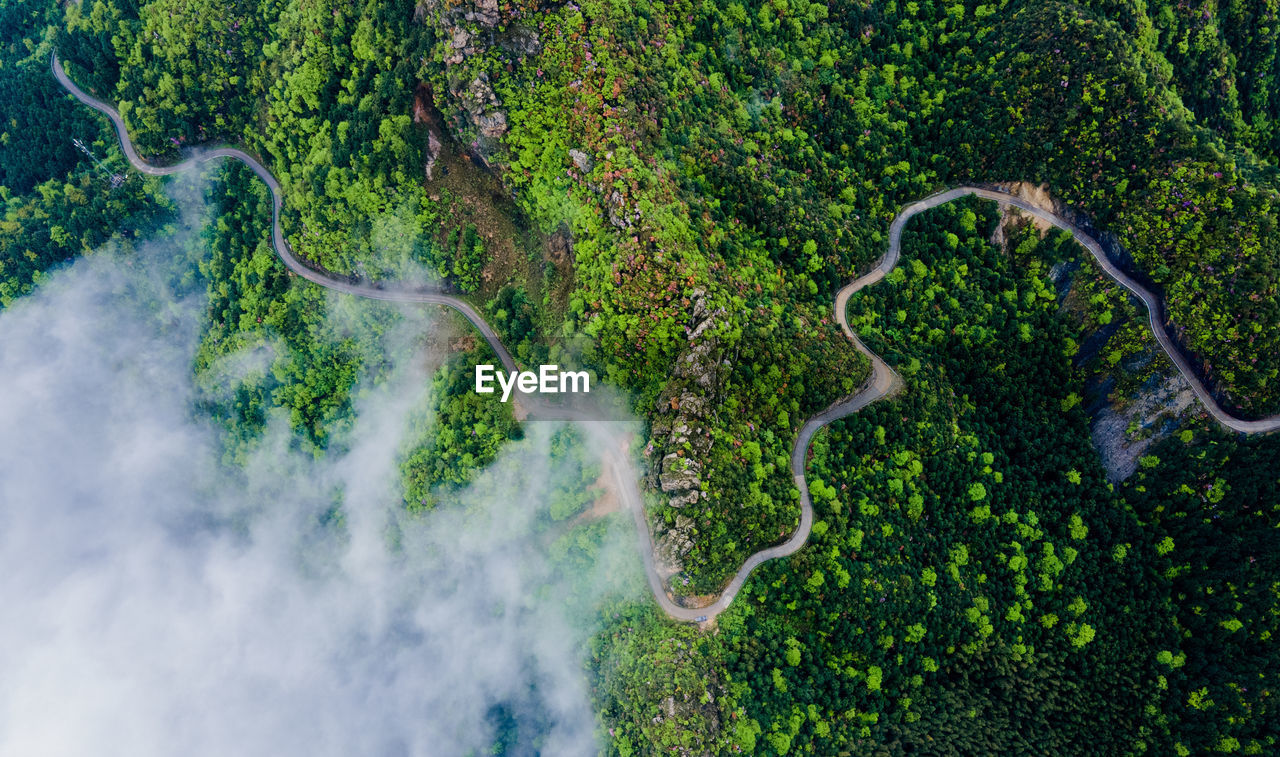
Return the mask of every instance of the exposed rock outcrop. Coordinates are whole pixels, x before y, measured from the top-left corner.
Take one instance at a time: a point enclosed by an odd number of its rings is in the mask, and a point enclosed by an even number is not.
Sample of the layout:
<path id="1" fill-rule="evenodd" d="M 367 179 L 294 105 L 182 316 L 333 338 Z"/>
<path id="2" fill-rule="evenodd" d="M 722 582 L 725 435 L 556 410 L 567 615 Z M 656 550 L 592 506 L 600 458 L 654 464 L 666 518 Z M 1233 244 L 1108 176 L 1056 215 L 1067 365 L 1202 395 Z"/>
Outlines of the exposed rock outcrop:
<path id="1" fill-rule="evenodd" d="M 1174 373 L 1163 377 L 1153 377 L 1140 393 L 1122 405 L 1106 402 L 1096 409 L 1091 425 L 1091 435 L 1111 482 L 1123 481 L 1136 472 L 1140 459 L 1153 443 L 1169 435 L 1180 426 L 1180 419 L 1189 411 L 1196 409 L 1196 400 L 1192 388 L 1180 374 Z"/>
<path id="2" fill-rule="evenodd" d="M 453 29 L 449 38 L 450 51 L 445 57 L 445 64 L 458 64 L 482 51 L 482 47 L 478 43 L 478 36 L 473 34 L 464 28 L 458 27 Z"/>
<path id="3" fill-rule="evenodd" d="M 472 0 L 471 2 L 462 4 L 457 7 L 465 20 L 476 23 L 485 28 L 493 28 L 499 23 L 500 18 L 497 0 Z"/>
<path id="4" fill-rule="evenodd" d="M 658 573 L 665 578 L 683 571 L 684 567 L 683 559 L 693 547 L 691 535 L 693 524 L 692 519 L 682 515 L 676 517 L 674 526 L 664 532 L 655 540 L 654 553 L 655 567 Z"/>
<path id="5" fill-rule="evenodd" d="M 622 192 L 586 178 L 596 166 L 592 157 L 581 149 L 573 148 L 568 151 L 568 155 L 584 184 L 589 190 L 599 196 L 608 222 L 617 229 L 623 230 L 632 229 L 640 220 L 640 213 Z M 609 153 L 605 158 L 611 158 L 613 153 Z"/>
<path id="6" fill-rule="evenodd" d="M 431 16 L 449 24 L 450 30 L 461 27 L 464 21 L 486 29 L 493 29 L 502 20 L 497 0 L 469 0 L 454 4 L 441 2 L 441 0 L 420 0 L 416 6 L 414 16 L 415 21 L 422 22 Z"/>
<path id="7" fill-rule="evenodd" d="M 433 180 L 433 169 L 438 158 L 442 147 L 442 119 L 434 104 L 434 96 L 430 84 L 423 82 L 416 87 L 412 112 L 412 119 L 415 124 L 424 124 L 428 130 L 428 144 L 426 152 L 424 167 L 427 180 Z"/>
<path id="8" fill-rule="evenodd" d="M 507 116 L 500 108 L 502 104 L 492 87 L 487 73 L 482 73 L 468 82 L 451 84 L 450 93 L 463 108 L 468 120 L 482 136 L 494 139 L 500 138 L 507 132 Z"/>
<path id="9" fill-rule="evenodd" d="M 430 23 L 437 28 L 444 47 L 443 58 L 449 77 L 449 93 L 462 108 L 452 116 L 462 116 L 459 125 L 465 133 L 469 127 L 484 140 L 497 140 L 507 133 L 508 119 L 486 73 L 478 72 L 470 62 L 496 47 L 509 62 L 541 52 L 541 41 L 536 31 L 521 24 L 500 7 L 497 0 L 466 0 L 456 4 L 435 0 L 420 0 L 415 10 L 415 19 L 421 23 Z"/>
<path id="10" fill-rule="evenodd" d="M 568 153 L 576 168 L 584 174 L 590 173 L 594 166 L 594 163 L 586 153 L 578 149 L 570 149 Z"/>
<path id="11" fill-rule="evenodd" d="M 541 40 L 535 30 L 517 24 L 513 24 L 508 27 L 506 32 L 498 37 L 498 44 L 505 51 L 513 55 L 518 59 L 537 54 L 542 50 Z"/>
<path id="12" fill-rule="evenodd" d="M 605 200 L 605 204 L 609 221 L 617 229 L 630 229 L 639 219 L 639 211 L 631 207 L 626 201 L 622 194 L 617 190 L 613 190 Z"/>
<path id="13" fill-rule="evenodd" d="M 722 382 L 719 342 L 715 335 L 716 312 L 709 310 L 704 290 L 698 290 L 693 294 L 689 325 L 685 326 L 688 346 L 676 361 L 672 378 L 658 400 L 658 411 L 653 422 L 649 453 L 658 461 L 650 467 L 650 485 L 664 493 L 670 506 L 680 508 L 695 504 L 705 496 L 701 474 L 712 443 L 709 422 Z M 667 576 L 683 571 L 683 559 L 693 547 L 694 519 L 678 515 L 672 525 L 658 524 L 655 545 L 660 573 Z"/>

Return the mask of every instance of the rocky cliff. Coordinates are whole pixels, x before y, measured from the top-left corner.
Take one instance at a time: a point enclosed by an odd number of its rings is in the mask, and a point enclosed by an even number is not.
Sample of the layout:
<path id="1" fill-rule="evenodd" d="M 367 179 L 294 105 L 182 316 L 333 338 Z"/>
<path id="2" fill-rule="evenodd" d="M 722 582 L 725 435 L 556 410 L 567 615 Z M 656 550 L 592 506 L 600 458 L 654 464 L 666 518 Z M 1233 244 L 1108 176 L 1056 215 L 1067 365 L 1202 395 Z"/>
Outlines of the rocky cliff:
<path id="1" fill-rule="evenodd" d="M 689 322 L 686 326 L 687 346 L 675 363 L 671 380 L 659 398 L 652 424 L 649 453 L 653 462 L 650 467 L 650 487 L 662 491 L 671 507 L 682 508 L 695 504 L 705 496 L 701 474 L 712 443 L 710 420 L 714 414 L 723 380 L 722 357 L 715 327 L 718 313 L 709 309 L 705 292 L 698 289 L 693 295 Z M 661 573 L 668 576 L 683 571 L 683 558 L 693 546 L 694 519 L 679 514 L 671 526 L 659 521 L 655 526 L 655 556 Z"/>
<path id="2" fill-rule="evenodd" d="M 445 67 L 449 101 L 438 105 L 449 115 L 455 136 L 462 142 L 472 142 L 475 150 L 482 156 L 490 155 L 497 148 L 497 141 L 507 133 L 508 118 L 501 99 L 494 90 L 489 75 L 480 64 L 483 60 L 497 58 L 500 63 L 513 64 L 541 51 L 541 41 L 536 31 L 522 24 L 512 16 L 513 11 L 499 7 L 497 0 L 467 0 L 460 2 L 445 0 L 421 0 L 416 8 L 415 19 L 437 30 L 437 58 Z"/>

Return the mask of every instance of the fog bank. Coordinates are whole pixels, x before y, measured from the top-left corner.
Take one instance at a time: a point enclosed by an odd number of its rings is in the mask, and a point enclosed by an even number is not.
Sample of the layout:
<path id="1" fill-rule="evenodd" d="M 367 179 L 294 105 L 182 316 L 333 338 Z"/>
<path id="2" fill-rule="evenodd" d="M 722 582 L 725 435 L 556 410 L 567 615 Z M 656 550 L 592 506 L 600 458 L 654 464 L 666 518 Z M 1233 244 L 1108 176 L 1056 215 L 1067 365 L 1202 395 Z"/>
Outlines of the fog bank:
<path id="1" fill-rule="evenodd" d="M 424 401 L 433 359 L 406 346 L 439 312 L 406 309 L 391 380 L 357 393 L 354 427 L 325 461 L 294 450 L 285 419 L 276 417 L 244 471 L 223 469 L 217 430 L 193 410 L 192 358 L 199 336 L 204 298 L 175 286 L 175 244 L 154 243 L 134 259 L 96 253 L 51 276 L 38 292 L 0 313 L 0 732 L 0 755 L 62 755 L 459 755 L 487 752 L 500 730 L 515 754 L 592 755 L 594 723 L 582 670 L 586 621 L 566 611 L 571 591 L 597 598 L 633 567 L 634 537 L 624 523 L 588 576 L 560 576 L 547 553 L 548 532 L 534 521 L 546 498 L 549 426 L 532 423 L 525 441 L 512 444 L 460 501 L 418 520 L 400 516 L 397 462 L 410 410 Z M 248 354 L 244 366 L 264 365 L 263 354 Z M 386 306 L 344 302 L 350 308 Z"/>

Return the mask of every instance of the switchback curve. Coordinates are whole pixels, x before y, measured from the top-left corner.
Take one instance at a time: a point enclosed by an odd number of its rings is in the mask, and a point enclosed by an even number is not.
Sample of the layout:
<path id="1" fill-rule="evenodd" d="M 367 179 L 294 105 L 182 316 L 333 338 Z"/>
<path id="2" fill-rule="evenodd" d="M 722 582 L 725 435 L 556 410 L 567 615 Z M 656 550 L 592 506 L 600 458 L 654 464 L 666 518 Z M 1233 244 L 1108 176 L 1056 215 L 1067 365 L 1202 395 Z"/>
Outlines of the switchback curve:
<path id="1" fill-rule="evenodd" d="M 1201 403 L 1216 422 L 1228 429 L 1247 434 L 1263 433 L 1280 430 L 1280 415 L 1254 420 L 1240 419 L 1223 409 L 1187 361 L 1164 326 L 1161 301 L 1156 295 L 1123 272 L 1109 257 L 1100 243 L 1088 233 L 1068 220 L 1007 192 L 974 186 L 959 186 L 930 196 L 910 204 L 903 208 L 891 225 L 888 252 L 873 271 L 841 290 L 837 295 L 836 316 L 847 336 L 860 345 L 847 323 L 846 309 L 849 296 L 858 289 L 880 280 L 895 267 L 899 256 L 902 231 L 909 220 L 920 213 L 966 196 L 974 196 L 1017 208 L 1071 234 L 1075 241 L 1088 251 L 1107 276 L 1121 285 L 1142 303 L 1147 312 L 1149 327 L 1159 345 L 1188 383 Z"/>
<path id="2" fill-rule="evenodd" d="M 804 472 L 808 447 L 817 430 L 905 387 L 899 375 L 854 334 L 848 324 L 846 312 L 849 299 L 856 292 L 883 279 L 898 263 L 902 233 L 908 220 L 923 211 L 972 195 L 1014 206 L 1069 232 L 1092 254 L 1104 271 L 1136 296 L 1147 308 L 1153 333 L 1211 415 L 1225 427 L 1248 434 L 1280 430 L 1280 416 L 1254 421 L 1239 420 L 1222 409 L 1181 356 L 1159 319 L 1160 300 L 1112 264 L 1098 242 L 1070 222 L 1007 193 L 978 187 L 962 186 L 929 196 L 905 207 L 891 223 L 887 252 L 874 269 L 837 292 L 834 315 L 846 335 L 871 364 L 871 376 L 858 392 L 808 419 L 799 430 L 790 461 L 794 484 L 800 492 L 801 517 L 797 528 L 786 541 L 751 554 L 712 604 L 697 608 L 682 607 L 670 597 L 654 563 L 654 546 L 635 469 L 608 422 L 579 412 L 554 408 L 527 396 L 521 397 L 533 417 L 579 422 L 594 439 L 614 474 L 614 483 L 635 522 L 647 580 L 657 603 L 669 617 L 682 621 L 707 621 L 725 611 L 752 572 L 765 561 L 790 556 L 806 544 L 813 524 L 812 503 Z M 284 236 L 280 222 L 283 201 L 280 183 L 256 158 L 241 149 L 225 147 L 198 150 L 182 162 L 169 166 L 156 166 L 141 159 L 117 110 L 79 88 L 65 73 L 55 53 L 51 61 L 52 72 L 60 84 L 79 101 L 104 114 L 112 122 L 127 160 L 137 171 L 154 176 L 174 175 L 206 162 L 227 158 L 242 161 L 266 184 L 272 197 L 272 241 L 274 250 L 290 271 L 320 286 L 354 296 L 393 302 L 436 304 L 455 309 L 479 331 L 509 371 L 517 365 L 492 328 L 469 303 L 435 290 L 366 283 L 318 269 L 296 256 Z"/>

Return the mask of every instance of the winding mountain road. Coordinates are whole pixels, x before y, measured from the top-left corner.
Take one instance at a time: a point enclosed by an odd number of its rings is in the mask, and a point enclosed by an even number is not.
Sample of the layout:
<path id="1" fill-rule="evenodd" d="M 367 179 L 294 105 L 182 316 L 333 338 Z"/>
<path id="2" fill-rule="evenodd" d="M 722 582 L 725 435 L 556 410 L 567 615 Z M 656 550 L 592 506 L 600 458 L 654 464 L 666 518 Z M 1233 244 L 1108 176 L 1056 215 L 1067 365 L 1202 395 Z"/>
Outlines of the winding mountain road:
<path id="1" fill-rule="evenodd" d="M 283 201 L 280 183 L 255 157 L 240 149 L 229 147 L 195 149 L 188 158 L 174 165 L 156 166 L 140 158 L 127 132 L 123 119 L 115 108 L 82 90 L 68 77 L 56 55 L 52 57 L 52 71 L 57 81 L 79 101 L 107 116 L 116 130 L 123 151 L 130 164 L 141 173 L 153 176 L 165 176 L 182 173 L 201 164 L 230 158 L 244 163 L 266 184 L 272 197 L 272 239 L 275 252 L 289 270 L 307 280 L 331 290 L 359 297 L 388 301 L 442 305 L 456 310 L 475 326 L 497 355 L 508 371 L 515 370 L 515 362 L 494 331 L 473 307 L 462 300 L 434 290 L 387 287 L 379 284 L 362 283 L 344 275 L 334 274 L 312 266 L 298 257 L 285 239 L 280 222 Z"/>
<path id="2" fill-rule="evenodd" d="M 612 423 L 581 412 L 554 407 L 525 394 L 521 400 L 533 418 L 579 422 L 600 451 L 612 471 L 618 493 L 635 521 L 648 582 L 656 601 L 668 616 L 681 621 L 706 621 L 727 608 L 755 568 L 766 561 L 792 555 L 807 543 L 813 521 L 813 508 L 804 472 L 808 446 L 817 430 L 905 387 L 902 379 L 891 367 L 862 343 L 848 325 L 846 310 L 851 295 L 882 280 L 898 263 L 902 233 L 909 219 L 922 212 L 970 195 L 1014 206 L 1071 233 L 1093 256 L 1106 273 L 1140 299 L 1147 308 L 1152 332 L 1210 414 L 1224 427 L 1247 434 L 1280 430 L 1280 416 L 1254 421 L 1239 420 L 1221 408 L 1187 363 L 1162 325 L 1159 299 L 1113 265 L 1098 242 L 1072 223 L 1005 192 L 963 185 L 907 205 L 891 223 L 888 250 L 875 268 L 837 292 L 834 316 L 851 342 L 872 363 L 869 379 L 858 392 L 805 421 L 799 432 L 791 454 L 792 477 L 800 493 L 801 515 L 797 530 L 784 542 L 758 551 L 748 558 L 713 603 L 699 608 L 682 607 L 672 599 L 654 564 L 654 546 L 635 469 Z M 185 160 L 170 166 L 156 166 L 140 158 L 128 134 L 123 119 L 113 107 L 83 91 L 66 75 L 55 53 L 51 60 L 52 72 L 60 84 L 80 102 L 106 115 L 116 130 L 124 154 L 136 171 L 155 176 L 173 175 L 214 160 L 231 159 L 244 163 L 267 185 L 272 197 L 272 240 L 275 253 L 292 273 L 332 291 L 376 300 L 443 305 L 458 312 L 478 330 L 509 371 L 518 369 L 512 357 L 486 320 L 468 303 L 440 291 L 361 281 L 315 267 L 298 257 L 286 241 L 280 222 L 283 201 L 280 183 L 255 157 L 240 149 L 228 147 L 196 149 Z"/>
<path id="3" fill-rule="evenodd" d="M 1280 415 L 1251 421 L 1237 418 L 1222 408 L 1191 367 L 1164 326 L 1161 301 L 1156 295 L 1128 276 L 1113 263 L 1097 240 L 1076 225 L 1019 197 L 997 190 L 968 186 L 962 186 L 929 196 L 905 207 L 894 220 L 890 229 L 889 250 L 873 272 L 841 290 L 837 297 L 837 316 L 848 337 L 858 342 L 847 325 L 845 310 L 849 295 L 858 289 L 882 278 L 896 265 L 900 252 L 901 235 L 906 222 L 919 213 L 970 195 L 1017 208 L 1071 234 L 1077 243 L 1087 250 L 1106 274 L 1121 285 L 1142 302 L 1147 311 L 1149 326 L 1159 345 L 1188 383 L 1203 406 L 1218 423 L 1228 429 L 1247 434 L 1263 433 L 1280 430 Z"/>

